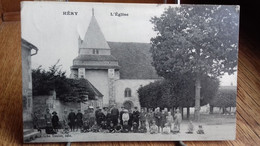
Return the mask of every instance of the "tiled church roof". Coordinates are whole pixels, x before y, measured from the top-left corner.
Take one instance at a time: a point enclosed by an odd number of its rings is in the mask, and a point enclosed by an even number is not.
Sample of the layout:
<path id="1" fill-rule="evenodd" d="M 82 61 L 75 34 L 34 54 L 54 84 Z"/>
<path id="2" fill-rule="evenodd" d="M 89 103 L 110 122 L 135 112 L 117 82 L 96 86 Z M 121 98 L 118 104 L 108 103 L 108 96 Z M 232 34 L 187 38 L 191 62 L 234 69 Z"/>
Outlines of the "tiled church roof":
<path id="1" fill-rule="evenodd" d="M 85 36 L 84 40 L 83 40 L 82 44 L 79 45 L 79 48 L 89 48 L 96 49 L 94 48 L 103 49 L 110 49 L 104 36 L 102 32 L 94 15 L 94 13 L 92 17 L 86 33 Z"/>
<path id="2" fill-rule="evenodd" d="M 160 78 L 157 74 L 155 69 L 151 64 L 152 60 L 151 55 L 151 53 L 149 52 L 151 45 L 147 43 L 133 43 L 113 42 L 108 42 L 109 45 L 111 49 L 111 55 L 113 55 L 118 61 L 120 67 L 119 72 L 120 70 L 120 78 L 123 79 L 156 79 Z"/>

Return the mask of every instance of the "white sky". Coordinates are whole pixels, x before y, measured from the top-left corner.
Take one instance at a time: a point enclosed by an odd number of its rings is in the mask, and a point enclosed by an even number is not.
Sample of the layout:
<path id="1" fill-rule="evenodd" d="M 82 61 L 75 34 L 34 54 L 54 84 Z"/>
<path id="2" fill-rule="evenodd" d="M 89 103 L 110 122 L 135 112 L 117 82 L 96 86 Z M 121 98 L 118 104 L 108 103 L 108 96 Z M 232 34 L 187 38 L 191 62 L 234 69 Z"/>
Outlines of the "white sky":
<path id="1" fill-rule="evenodd" d="M 32 57 L 32 67 L 35 68 L 41 65 L 46 68 L 56 63 L 59 58 L 62 65 L 62 69 L 66 71 L 68 76 L 70 73 L 70 66 L 72 66 L 72 61 L 78 54 L 78 38 L 79 34 L 83 39 L 92 15 L 92 7 L 95 11 L 95 16 L 104 35 L 107 41 L 120 42 L 141 42 L 148 43 L 150 42 L 150 38 L 156 36 L 156 33 L 152 30 L 153 26 L 149 20 L 154 16 L 160 16 L 168 5 L 146 4 L 129 4 L 125 7 L 126 4 L 98 3 L 73 3 L 51 2 L 47 3 L 41 2 L 23 2 L 21 11 L 22 27 L 22 37 L 37 47 L 39 51 L 37 55 Z M 221 81 L 221 85 L 230 85 L 232 81 L 233 85 L 237 85 L 236 74 L 231 76 L 224 75 Z M 67 16 L 62 14 L 66 11 L 78 12 L 78 16 Z M 115 12 L 122 13 L 127 13 L 129 16 L 116 17 L 118 16 L 110 16 L 110 14 Z M 175 4 L 170 6 L 176 6 Z"/>

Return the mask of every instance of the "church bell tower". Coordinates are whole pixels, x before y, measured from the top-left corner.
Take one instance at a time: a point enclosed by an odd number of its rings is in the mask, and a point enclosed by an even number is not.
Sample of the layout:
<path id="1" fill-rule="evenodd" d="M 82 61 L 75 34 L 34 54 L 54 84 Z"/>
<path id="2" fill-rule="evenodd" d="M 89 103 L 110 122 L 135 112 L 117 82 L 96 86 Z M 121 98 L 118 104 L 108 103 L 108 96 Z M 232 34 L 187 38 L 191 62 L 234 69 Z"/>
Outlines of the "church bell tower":
<path id="1" fill-rule="evenodd" d="M 92 8 L 92 17 L 90 22 L 86 33 L 84 39 L 78 38 L 78 55 L 73 61 L 73 66 L 71 66 L 71 78 L 85 78 L 93 85 L 104 95 L 103 102 L 104 106 L 109 106 L 115 103 L 115 80 L 119 78 L 119 67 L 117 59 L 111 55 L 111 50 L 103 34 L 95 17 L 94 10 Z"/>

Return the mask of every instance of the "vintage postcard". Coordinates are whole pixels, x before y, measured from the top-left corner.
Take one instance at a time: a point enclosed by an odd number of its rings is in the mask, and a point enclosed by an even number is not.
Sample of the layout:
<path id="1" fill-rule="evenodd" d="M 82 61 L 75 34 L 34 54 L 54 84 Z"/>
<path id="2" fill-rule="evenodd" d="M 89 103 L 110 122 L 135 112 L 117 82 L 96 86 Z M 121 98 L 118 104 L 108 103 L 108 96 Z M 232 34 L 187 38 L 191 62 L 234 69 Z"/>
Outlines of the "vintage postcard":
<path id="1" fill-rule="evenodd" d="M 103 141 L 157 141 L 234 140 L 236 133 L 236 107 L 239 18 L 239 6 L 211 5 L 131 4 L 109 3 L 31 2 L 21 2 L 21 25 L 23 94 L 23 126 L 24 142 L 80 142 Z"/>

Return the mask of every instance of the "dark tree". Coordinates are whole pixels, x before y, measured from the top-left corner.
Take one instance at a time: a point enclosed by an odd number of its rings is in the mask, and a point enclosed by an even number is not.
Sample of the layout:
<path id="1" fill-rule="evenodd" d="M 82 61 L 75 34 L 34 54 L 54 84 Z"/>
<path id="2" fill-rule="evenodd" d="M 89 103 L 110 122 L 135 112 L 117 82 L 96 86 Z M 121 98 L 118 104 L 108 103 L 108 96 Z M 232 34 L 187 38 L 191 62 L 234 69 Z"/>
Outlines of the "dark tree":
<path id="1" fill-rule="evenodd" d="M 67 73 L 59 68 L 62 66 L 58 65 L 59 60 L 57 63 L 49 68 L 49 70 L 42 69 L 41 66 L 35 69 L 32 69 L 32 76 L 33 94 L 34 96 L 41 95 L 49 95 L 51 91 L 56 91 L 56 95 L 61 101 L 68 102 L 85 102 L 90 99 L 95 99 L 95 94 L 91 89 L 90 85 L 88 83 L 85 79 L 78 79 L 80 80 L 74 79 L 68 79 L 65 74 Z"/>
<path id="2" fill-rule="evenodd" d="M 235 107 L 236 105 L 236 87 L 232 86 L 228 86 L 230 87 L 227 87 L 219 89 L 216 95 L 212 100 L 211 102 L 210 100 L 210 106 L 215 107 L 227 108 L 228 107 Z"/>
<path id="3" fill-rule="evenodd" d="M 195 81 L 188 78 L 183 78 L 185 77 L 181 76 L 179 78 L 174 81 L 168 80 L 160 80 L 153 83 L 151 83 L 138 89 L 139 100 L 140 102 L 141 107 L 153 108 L 158 107 L 163 108 L 168 107 L 166 108 L 188 107 L 186 108 L 193 107 L 195 104 L 195 92 L 194 87 Z M 202 81 L 201 86 L 202 86 L 201 95 L 201 104 L 204 105 L 208 104 L 213 99 L 216 94 L 218 90 L 219 84 L 219 80 L 216 78 L 205 76 L 203 76 L 201 80 Z"/>
<path id="4" fill-rule="evenodd" d="M 197 6 L 190 6 L 175 7 L 170 7 L 164 11 L 164 13 L 159 17 L 154 17 L 150 20 L 154 25 L 154 30 L 157 32 L 157 36 L 151 39 L 152 46 L 151 51 L 153 60 L 152 64 L 155 68 L 158 74 L 159 75 L 167 79 L 173 79 L 187 73 L 191 74 L 191 78 L 195 81 L 195 120 L 199 120 L 200 101 L 201 97 L 200 93 L 202 76 L 217 77 L 222 75 L 225 73 L 231 74 L 235 72 L 237 68 L 237 56 L 238 38 L 239 8 L 232 6 L 207 6 L 203 7 Z"/>

